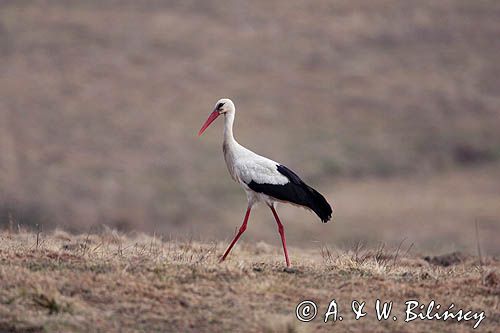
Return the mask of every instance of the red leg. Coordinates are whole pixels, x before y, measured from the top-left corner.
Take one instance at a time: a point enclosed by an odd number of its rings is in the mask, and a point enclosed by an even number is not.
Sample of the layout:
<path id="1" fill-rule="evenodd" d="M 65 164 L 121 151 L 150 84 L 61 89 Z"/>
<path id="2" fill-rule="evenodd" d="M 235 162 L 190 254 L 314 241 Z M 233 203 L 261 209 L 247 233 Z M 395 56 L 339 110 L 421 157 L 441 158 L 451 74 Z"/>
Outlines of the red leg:
<path id="1" fill-rule="evenodd" d="M 276 221 L 278 225 L 278 230 L 280 234 L 284 251 L 286 262 L 287 267 L 290 267 L 290 263 L 287 249 L 286 244 L 286 240 L 284 230 L 284 228 L 280 220 L 276 211 L 273 206 L 270 206 Z"/>
<path id="2" fill-rule="evenodd" d="M 221 258 L 219 262 L 220 262 L 224 261 L 226 257 L 229 253 L 234 245 L 235 244 L 246 229 L 248 220 L 250 215 L 251 207 L 248 207 L 243 223 L 240 228 L 237 234 L 231 243 L 228 247 L 224 254 Z"/>

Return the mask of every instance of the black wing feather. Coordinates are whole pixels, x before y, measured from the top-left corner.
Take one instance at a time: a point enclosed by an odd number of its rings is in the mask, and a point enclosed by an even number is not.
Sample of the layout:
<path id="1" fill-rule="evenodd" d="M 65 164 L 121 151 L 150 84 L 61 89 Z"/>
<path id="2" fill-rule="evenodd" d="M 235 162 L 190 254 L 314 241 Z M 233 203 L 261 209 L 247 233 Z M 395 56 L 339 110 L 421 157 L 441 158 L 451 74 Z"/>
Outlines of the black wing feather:
<path id="1" fill-rule="evenodd" d="M 283 185 L 267 184 L 259 184 L 252 180 L 251 182 L 247 184 L 251 189 L 259 193 L 263 193 L 279 200 L 288 202 L 307 207 L 314 211 L 323 222 L 325 223 L 329 221 L 333 212 L 331 207 L 323 196 L 314 189 L 302 181 L 298 175 L 284 165 L 277 165 L 277 171 L 289 179 L 289 183 Z"/>

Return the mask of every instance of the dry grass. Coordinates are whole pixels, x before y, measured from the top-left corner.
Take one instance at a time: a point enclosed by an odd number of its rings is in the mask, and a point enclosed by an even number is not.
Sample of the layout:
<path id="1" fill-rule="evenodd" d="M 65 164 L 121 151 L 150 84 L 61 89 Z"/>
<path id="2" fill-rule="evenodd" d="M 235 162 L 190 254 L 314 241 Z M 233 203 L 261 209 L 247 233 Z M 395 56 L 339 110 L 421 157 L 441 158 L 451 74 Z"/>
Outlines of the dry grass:
<path id="1" fill-rule="evenodd" d="M 262 0 L 250 3 L 217 1 L 0 1 L 0 223 L 6 223 L 9 211 L 24 224 L 52 224 L 85 232 L 90 224 L 104 223 L 121 229 L 171 232 L 203 229 L 204 233 L 223 224 L 227 233 L 234 227 L 234 217 L 226 215 L 226 208 L 245 198 L 229 179 L 220 153 L 221 123 L 215 124 L 201 141 L 195 135 L 214 102 L 223 95 L 233 98 L 239 107 L 235 133 L 243 144 L 288 165 L 333 200 L 337 198 L 336 182 L 342 177 L 407 175 L 491 162 L 500 156 L 500 102 L 499 23 L 500 2 L 460 0 L 355 0 L 319 1 L 295 0 L 277 4 Z M 420 223 L 411 216 L 399 216 L 415 223 Z M 364 225 L 362 219 L 345 224 Z"/>
<path id="2" fill-rule="evenodd" d="M 373 302 L 377 297 L 394 300 L 400 307 L 405 299 L 435 300 L 488 311 L 480 330 L 496 332 L 500 322 L 498 306 L 499 243 L 500 71 L 500 2 L 461 0 L 338 0 L 270 2 L 180 1 L 56 1 L 0 1 L 0 224 L 11 231 L 0 233 L 0 332 L 227 331 L 302 332 L 337 329 L 318 321 L 301 325 L 293 316 L 296 303 L 310 297 L 324 307 L 334 297 L 345 310 L 354 297 Z M 285 224 L 295 271 L 284 272 L 281 249 L 255 241 L 279 244 L 274 223 L 266 209 L 254 209 L 247 233 L 226 264 L 216 263 L 224 244 L 217 243 L 239 225 L 245 206 L 245 194 L 228 178 L 220 150 L 220 124 L 216 124 L 200 141 L 195 135 L 215 100 L 224 95 L 238 103 L 237 138 L 248 147 L 288 165 L 336 204 L 335 223 L 310 225 L 315 217 L 290 207 L 278 209 Z M 386 323 L 348 318 L 336 324 L 341 330 L 470 331 L 470 325 L 438 322 Z M 90 226 L 104 224 L 115 228 L 178 235 L 182 240 L 120 234 L 112 230 L 86 234 Z M 45 233 L 54 226 L 84 234 Z M 478 243 L 482 249 L 484 266 L 474 256 Z M 431 255 L 461 251 L 443 259 Z M 41 233 L 22 231 L 39 224 Z"/>
<path id="3" fill-rule="evenodd" d="M 284 272 L 281 250 L 262 243 L 255 245 L 240 242 L 226 263 L 217 264 L 218 256 L 223 249 L 220 243 L 181 242 L 143 235 L 124 235 L 108 229 L 98 234 L 72 235 L 59 231 L 50 234 L 40 233 L 37 246 L 37 234 L 26 232 L 1 232 L 0 240 L 0 331 L 5 332 L 204 332 L 212 331 L 291 332 L 331 331 L 335 327 L 345 331 L 451 332 L 471 332 L 472 323 L 425 321 L 406 323 L 399 321 L 378 322 L 374 318 L 372 306 L 367 304 L 368 317 L 355 322 L 348 310 L 352 299 L 373 303 L 377 298 L 394 301 L 394 314 L 403 317 L 404 301 L 410 299 L 428 302 L 433 299 L 444 305 L 454 302 L 458 307 L 487 311 L 479 332 L 498 331 L 500 324 L 499 296 L 500 292 L 500 262 L 496 258 L 484 257 L 482 266 L 474 256 L 454 255 L 449 267 L 439 258 L 423 259 L 407 246 L 368 248 L 356 246 L 346 251 L 323 246 L 308 250 L 290 249 L 294 270 Z M 310 323 L 300 323 L 294 318 L 295 307 L 302 299 L 313 299 L 324 313 L 332 297 L 338 301 L 344 318 L 342 322 L 323 324 L 318 318 Z"/>

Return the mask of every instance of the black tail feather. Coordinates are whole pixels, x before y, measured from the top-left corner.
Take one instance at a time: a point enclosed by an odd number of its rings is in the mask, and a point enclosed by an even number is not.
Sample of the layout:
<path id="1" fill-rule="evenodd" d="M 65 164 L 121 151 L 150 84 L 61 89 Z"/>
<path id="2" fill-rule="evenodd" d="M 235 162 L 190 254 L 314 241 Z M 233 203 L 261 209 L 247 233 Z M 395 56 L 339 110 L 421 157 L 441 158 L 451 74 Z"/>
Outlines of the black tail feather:
<path id="1" fill-rule="evenodd" d="M 289 182 L 283 185 L 265 184 L 256 183 L 254 180 L 247 184 L 251 189 L 259 193 L 263 193 L 279 200 L 288 202 L 308 208 L 315 212 L 322 222 L 326 223 L 331 219 L 333 211 L 331 207 L 323 196 L 317 191 L 302 181 L 293 171 L 282 165 L 278 165 L 277 170 L 288 178 Z"/>
<path id="2" fill-rule="evenodd" d="M 331 207 L 324 197 L 317 191 L 308 185 L 304 184 L 307 188 L 308 196 L 308 202 L 306 206 L 312 210 L 316 213 L 323 223 L 327 223 L 331 219 L 333 211 Z"/>

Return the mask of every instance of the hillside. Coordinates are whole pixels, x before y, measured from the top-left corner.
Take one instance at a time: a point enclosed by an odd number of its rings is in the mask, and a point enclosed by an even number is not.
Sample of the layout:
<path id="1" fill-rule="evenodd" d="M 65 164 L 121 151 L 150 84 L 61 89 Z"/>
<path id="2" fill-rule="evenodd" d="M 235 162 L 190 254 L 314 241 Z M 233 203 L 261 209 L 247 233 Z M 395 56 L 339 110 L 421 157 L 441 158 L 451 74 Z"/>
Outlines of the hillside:
<path id="1" fill-rule="evenodd" d="M 328 198 L 337 208 L 334 224 L 318 225 L 314 216 L 293 208 L 279 207 L 292 245 L 307 248 L 321 242 L 347 247 L 361 239 L 373 246 L 382 241 L 395 245 L 403 240 L 435 253 L 458 250 L 474 253 L 476 241 L 469 236 L 479 222 L 481 243 L 487 254 L 498 255 L 499 218 L 500 93 L 500 1 L 441 0 L 437 1 L 354 0 L 320 1 L 293 0 L 280 5 L 258 0 L 251 3 L 212 1 L 49 1 L 0 1 L 0 226 L 20 225 L 47 230 L 57 227 L 80 233 L 104 225 L 124 231 L 139 231 L 205 240 L 226 238 L 241 222 L 246 203 L 243 191 L 230 180 L 221 153 L 221 123 L 214 124 L 200 140 L 196 134 L 218 97 L 229 96 L 237 103 L 236 137 L 246 146 L 287 165 Z M 250 241 L 276 242 L 276 230 L 268 211 L 256 209 L 245 238 Z"/>

